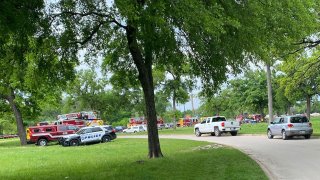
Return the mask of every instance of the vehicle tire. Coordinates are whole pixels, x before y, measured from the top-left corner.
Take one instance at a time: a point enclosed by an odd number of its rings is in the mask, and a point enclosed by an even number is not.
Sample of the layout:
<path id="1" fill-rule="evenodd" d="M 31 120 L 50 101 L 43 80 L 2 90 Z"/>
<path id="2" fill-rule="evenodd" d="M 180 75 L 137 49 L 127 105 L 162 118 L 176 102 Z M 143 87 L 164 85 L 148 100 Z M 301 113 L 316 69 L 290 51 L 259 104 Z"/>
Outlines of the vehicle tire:
<path id="1" fill-rule="evenodd" d="M 215 136 L 215 135 L 214 131 L 212 134 L 211 132 L 211 136 Z"/>
<path id="2" fill-rule="evenodd" d="M 304 135 L 305 139 L 310 139 L 311 135 L 305 135 L 305 137 Z"/>
<path id="3" fill-rule="evenodd" d="M 62 145 L 63 138 L 58 138 L 58 145 Z"/>
<path id="4" fill-rule="evenodd" d="M 111 137 L 107 135 L 105 135 L 106 136 L 103 136 L 101 141 L 103 142 L 101 143 L 110 142 L 111 141 Z"/>
<path id="5" fill-rule="evenodd" d="M 62 144 L 62 146 L 67 147 L 65 146 L 69 146 L 71 145 L 67 142 L 65 140 Z"/>
<path id="6" fill-rule="evenodd" d="M 42 138 L 38 140 L 37 143 L 38 146 L 47 146 L 48 142 L 46 139 Z"/>
<path id="7" fill-rule="evenodd" d="M 236 136 L 237 135 L 237 131 L 234 131 L 230 132 L 232 136 Z"/>
<path id="8" fill-rule="evenodd" d="M 217 128 L 214 129 L 215 136 L 221 136 L 221 133 L 219 129 Z"/>
<path id="9" fill-rule="evenodd" d="M 70 146 L 79 146 L 79 141 L 76 139 L 74 139 L 70 141 Z"/>
<path id="10" fill-rule="evenodd" d="M 135 134 L 137 131 L 134 131 Z"/>
<path id="11" fill-rule="evenodd" d="M 268 129 L 267 134 L 268 139 L 272 139 L 274 136 L 272 134 L 271 130 L 269 130 Z"/>
<path id="12" fill-rule="evenodd" d="M 288 135 L 287 137 L 285 130 L 282 130 L 282 138 L 283 140 L 287 140 L 288 139 Z"/>
<path id="13" fill-rule="evenodd" d="M 195 134 L 198 138 L 199 137 L 202 135 L 200 131 L 198 130 L 200 129 L 195 129 Z"/>

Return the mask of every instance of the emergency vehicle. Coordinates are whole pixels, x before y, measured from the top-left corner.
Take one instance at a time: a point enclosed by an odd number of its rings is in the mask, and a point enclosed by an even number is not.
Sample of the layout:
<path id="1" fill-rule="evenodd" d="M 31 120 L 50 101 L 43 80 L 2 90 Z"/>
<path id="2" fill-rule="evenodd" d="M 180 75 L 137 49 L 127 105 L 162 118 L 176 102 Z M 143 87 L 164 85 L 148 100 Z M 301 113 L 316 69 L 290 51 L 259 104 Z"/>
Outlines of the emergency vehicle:
<path id="1" fill-rule="evenodd" d="M 196 117 L 187 116 L 184 118 L 179 118 L 178 122 L 177 123 L 177 127 L 180 127 L 191 126 L 198 123 L 199 121 L 198 119 L 200 118 Z"/>
<path id="2" fill-rule="evenodd" d="M 29 143 L 34 143 L 37 145 L 41 146 L 45 146 L 50 142 L 54 141 L 58 141 L 58 139 L 65 135 L 72 134 L 74 134 L 78 129 L 79 131 L 79 127 L 71 125 L 45 125 L 43 126 L 33 126 L 29 127 L 26 129 L 27 141 Z"/>
<path id="3" fill-rule="evenodd" d="M 147 119 L 144 117 L 137 117 L 135 118 L 129 118 L 129 123 L 127 125 L 128 129 L 129 128 L 137 126 L 141 126 L 144 127 L 145 130 L 148 130 L 146 129 L 147 125 Z M 158 117 L 157 120 L 157 126 L 164 124 L 164 122 L 162 118 L 160 117 Z"/>
<path id="4" fill-rule="evenodd" d="M 84 144 L 96 142 L 102 142 L 102 143 L 111 141 L 112 140 L 117 138 L 116 134 L 114 130 L 110 131 L 106 129 L 102 126 L 95 126 L 97 127 L 92 126 L 90 127 L 86 127 L 82 128 L 74 134 L 65 136 L 60 139 L 60 142 L 62 146 L 77 146 L 81 144 Z"/>
<path id="5" fill-rule="evenodd" d="M 94 111 L 81 111 L 81 112 L 65 114 L 58 115 L 57 118 L 56 124 L 70 124 L 75 125 L 80 127 L 89 126 L 96 126 L 103 125 L 103 120 L 101 120 L 98 112 Z"/>

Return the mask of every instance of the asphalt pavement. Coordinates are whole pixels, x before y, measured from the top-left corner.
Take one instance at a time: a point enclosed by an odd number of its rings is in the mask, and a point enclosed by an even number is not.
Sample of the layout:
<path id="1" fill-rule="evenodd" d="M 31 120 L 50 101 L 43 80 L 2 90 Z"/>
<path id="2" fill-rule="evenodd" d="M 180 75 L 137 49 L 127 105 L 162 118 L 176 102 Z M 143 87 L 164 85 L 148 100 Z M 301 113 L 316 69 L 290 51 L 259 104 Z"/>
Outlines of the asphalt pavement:
<path id="1" fill-rule="evenodd" d="M 275 180 L 311 180 L 320 179 L 320 139 L 316 138 L 312 138 L 307 140 L 303 138 L 295 138 L 287 140 L 283 140 L 279 137 L 275 137 L 274 139 L 269 139 L 265 136 L 248 136 L 244 135 L 238 136 L 223 135 L 219 137 L 204 135 L 197 137 L 194 135 L 161 135 L 160 138 L 187 139 L 191 140 L 213 142 L 237 148 L 255 160 L 262 168 L 270 179 Z M 124 138 L 146 138 L 146 136 L 121 136 Z"/>

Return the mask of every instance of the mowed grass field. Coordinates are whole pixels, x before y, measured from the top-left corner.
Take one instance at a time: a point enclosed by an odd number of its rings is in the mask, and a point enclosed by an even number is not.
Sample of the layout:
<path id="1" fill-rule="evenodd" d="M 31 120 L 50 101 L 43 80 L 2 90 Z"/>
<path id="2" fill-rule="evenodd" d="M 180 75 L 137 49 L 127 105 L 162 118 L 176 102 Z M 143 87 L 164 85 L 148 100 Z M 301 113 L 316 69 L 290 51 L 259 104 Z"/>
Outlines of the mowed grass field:
<path id="1" fill-rule="evenodd" d="M 0 178 L 5 180 L 14 179 L 42 180 L 72 179 L 76 180 L 83 179 L 87 180 L 102 179 L 137 179 L 141 180 L 160 179 L 235 179 L 267 179 L 266 175 L 261 169 L 256 162 L 238 150 L 228 147 L 221 147 L 207 142 L 203 142 L 184 140 L 161 139 L 161 146 L 164 154 L 164 158 L 156 159 L 147 159 L 147 139 L 123 139 L 121 138 L 109 143 L 104 143 L 75 147 L 63 147 L 59 145 L 52 145 L 45 147 L 40 147 L 33 145 L 29 145 L 25 147 L 20 147 L 18 139 L 4 140 L 0 140 L 0 161 L 1 165 L 0 172 Z"/>

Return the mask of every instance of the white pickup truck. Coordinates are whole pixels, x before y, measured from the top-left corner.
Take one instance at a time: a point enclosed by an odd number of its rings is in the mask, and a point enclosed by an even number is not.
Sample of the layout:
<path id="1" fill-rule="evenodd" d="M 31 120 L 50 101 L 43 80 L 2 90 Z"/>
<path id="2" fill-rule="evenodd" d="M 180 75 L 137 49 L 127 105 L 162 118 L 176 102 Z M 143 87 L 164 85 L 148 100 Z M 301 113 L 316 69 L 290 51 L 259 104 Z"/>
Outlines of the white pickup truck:
<path id="1" fill-rule="evenodd" d="M 208 117 L 202 121 L 202 122 L 195 125 L 194 128 L 195 135 L 198 137 L 202 135 L 203 134 L 210 134 L 214 136 L 219 136 L 223 133 L 225 133 L 230 132 L 232 136 L 236 136 L 238 131 L 240 128 L 240 126 L 238 122 L 234 121 L 226 121 L 226 118 L 223 116 L 215 116 L 211 117 Z"/>

